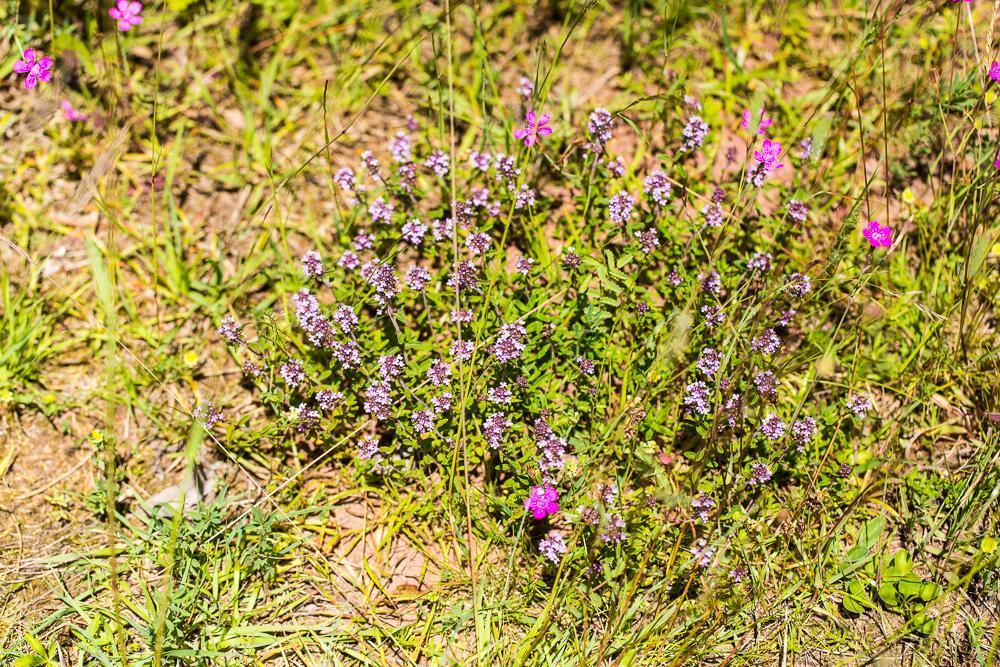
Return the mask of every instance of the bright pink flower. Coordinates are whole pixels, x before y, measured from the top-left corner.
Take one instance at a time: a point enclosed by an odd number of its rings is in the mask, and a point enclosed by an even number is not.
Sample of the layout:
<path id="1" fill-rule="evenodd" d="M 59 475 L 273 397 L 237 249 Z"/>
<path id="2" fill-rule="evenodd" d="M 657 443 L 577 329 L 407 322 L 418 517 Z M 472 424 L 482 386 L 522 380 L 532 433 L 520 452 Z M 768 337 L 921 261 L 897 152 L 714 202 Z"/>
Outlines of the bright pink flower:
<path id="1" fill-rule="evenodd" d="M 993 61 L 990 68 L 989 73 L 989 78 L 996 82 L 1000 82 L 1000 62 Z"/>
<path id="2" fill-rule="evenodd" d="M 550 114 L 543 114 L 537 117 L 533 109 L 526 112 L 525 121 L 527 126 L 523 128 L 519 128 L 514 131 L 514 137 L 517 139 L 523 139 L 525 146 L 531 147 L 537 142 L 540 136 L 547 136 L 551 134 L 553 130 L 548 125 L 550 118 Z"/>
<path id="3" fill-rule="evenodd" d="M 61 105 L 66 119 L 72 122 L 86 121 L 89 117 L 75 108 L 69 100 L 62 100 Z"/>
<path id="4" fill-rule="evenodd" d="M 873 248 L 882 247 L 889 247 L 892 243 L 892 231 L 890 227 L 886 226 L 881 226 L 878 222 L 873 220 L 868 223 L 867 227 L 863 230 L 863 234 Z"/>
<path id="5" fill-rule="evenodd" d="M 140 14 L 142 10 L 142 3 L 135 0 L 117 0 L 116 5 L 109 9 L 109 16 L 117 22 L 117 26 L 120 31 L 125 32 L 129 30 L 133 26 L 141 24 L 143 20 Z"/>
<path id="6" fill-rule="evenodd" d="M 759 161 L 764 168 L 769 171 L 783 167 L 783 164 L 777 161 L 780 156 L 782 151 L 782 146 L 780 142 L 772 142 L 771 140 L 765 139 L 762 144 L 760 150 L 754 152 L 754 158 Z"/>
<path id="7" fill-rule="evenodd" d="M 34 49 L 29 48 L 24 50 L 22 60 L 14 64 L 13 71 L 19 74 L 26 74 L 24 85 L 27 88 L 34 88 L 38 82 L 47 82 L 51 80 L 52 76 L 51 68 L 52 64 L 51 58 L 44 56 L 37 58 Z"/>
<path id="8" fill-rule="evenodd" d="M 782 168 L 784 165 L 778 161 L 782 151 L 782 146 L 780 142 L 774 142 L 768 139 L 764 139 L 759 150 L 755 151 L 753 156 L 756 161 L 755 167 L 747 174 L 752 183 L 757 187 L 761 187 L 765 179 L 772 171 Z"/>
<path id="9" fill-rule="evenodd" d="M 755 129 L 757 135 L 765 136 L 765 132 L 773 123 L 773 119 L 767 117 L 764 109 L 761 109 L 761 115 L 759 123 Z M 749 109 L 743 110 L 742 117 L 741 128 L 747 131 L 750 131 L 750 122 L 753 115 Z"/>
<path id="10" fill-rule="evenodd" d="M 546 484 L 532 487 L 528 497 L 525 501 L 525 508 L 532 512 L 535 519 L 539 520 L 543 519 L 547 516 L 557 512 L 559 508 L 558 501 L 558 491 L 551 485 Z"/>

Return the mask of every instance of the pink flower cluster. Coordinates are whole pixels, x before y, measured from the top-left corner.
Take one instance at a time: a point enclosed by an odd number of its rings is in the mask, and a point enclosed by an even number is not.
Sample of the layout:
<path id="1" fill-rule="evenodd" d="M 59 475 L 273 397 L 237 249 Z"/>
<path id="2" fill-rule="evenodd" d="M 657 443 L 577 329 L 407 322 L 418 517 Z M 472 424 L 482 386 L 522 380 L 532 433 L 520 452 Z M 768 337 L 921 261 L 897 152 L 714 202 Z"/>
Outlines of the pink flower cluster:
<path id="1" fill-rule="evenodd" d="M 528 496 L 524 504 L 526 510 L 530 511 L 536 520 L 540 520 L 557 512 L 559 508 L 558 500 L 559 498 L 558 492 L 555 487 L 549 484 L 543 484 L 531 488 Z"/>
<path id="2" fill-rule="evenodd" d="M 36 55 L 35 49 L 29 48 L 24 50 L 22 59 L 14 64 L 13 71 L 16 73 L 25 75 L 24 88 L 35 88 L 39 82 L 45 83 L 50 81 L 52 77 L 52 72 L 51 70 L 53 62 L 51 58 L 40 53 Z"/>
<path id="3" fill-rule="evenodd" d="M 142 8 L 142 3 L 135 0 L 117 0 L 116 4 L 109 9 L 108 13 L 110 17 L 116 21 L 117 27 L 121 32 L 127 32 L 133 27 L 142 23 L 143 19 L 140 15 Z"/>
<path id="4" fill-rule="evenodd" d="M 890 247 L 892 244 L 892 231 L 890 227 L 881 225 L 875 220 L 869 222 L 863 231 L 863 234 L 873 248 L 884 247 Z"/>

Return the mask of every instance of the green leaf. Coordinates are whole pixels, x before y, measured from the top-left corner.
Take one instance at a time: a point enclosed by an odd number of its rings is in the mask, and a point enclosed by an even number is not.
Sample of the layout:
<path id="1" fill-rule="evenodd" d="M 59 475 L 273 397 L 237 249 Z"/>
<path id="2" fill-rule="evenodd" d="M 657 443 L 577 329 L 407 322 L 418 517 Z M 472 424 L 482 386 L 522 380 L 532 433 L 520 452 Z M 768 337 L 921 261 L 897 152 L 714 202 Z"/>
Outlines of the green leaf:
<path id="1" fill-rule="evenodd" d="M 44 645 L 41 641 L 29 633 L 25 633 L 25 641 L 38 656 L 46 656 L 48 655 Z"/>
<path id="2" fill-rule="evenodd" d="M 995 230 L 991 230 L 978 236 L 974 242 L 971 251 L 968 262 L 968 277 L 971 278 L 977 275 L 985 262 L 986 257 L 993 243 L 995 234 Z"/>
<path id="3" fill-rule="evenodd" d="M 24 655 L 16 659 L 12 664 L 15 667 L 34 667 L 42 665 L 48 661 L 44 658 L 36 655 Z"/>
<path id="4" fill-rule="evenodd" d="M 930 602 L 940 595 L 940 587 L 936 584 L 932 582 L 925 582 L 921 587 L 919 593 L 920 598 L 925 602 Z"/>
<path id="5" fill-rule="evenodd" d="M 880 586 L 878 590 L 878 596 L 885 604 L 891 607 L 897 607 L 901 604 L 895 586 L 891 584 L 885 583 Z"/>
<path id="6" fill-rule="evenodd" d="M 864 607 L 859 604 L 855 599 L 850 596 L 845 596 L 842 602 L 845 609 L 850 612 L 856 614 L 860 614 L 864 612 Z"/>
<path id="7" fill-rule="evenodd" d="M 920 579 L 911 575 L 902 579 L 897 585 L 900 594 L 906 598 L 913 598 L 919 596 L 923 585 Z"/>

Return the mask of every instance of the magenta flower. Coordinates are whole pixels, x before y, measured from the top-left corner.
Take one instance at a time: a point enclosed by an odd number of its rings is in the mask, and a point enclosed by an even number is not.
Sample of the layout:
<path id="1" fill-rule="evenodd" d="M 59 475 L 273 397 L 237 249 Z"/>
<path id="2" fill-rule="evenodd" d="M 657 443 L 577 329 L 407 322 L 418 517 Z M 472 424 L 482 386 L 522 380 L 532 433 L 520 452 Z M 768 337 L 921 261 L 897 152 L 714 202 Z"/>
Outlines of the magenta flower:
<path id="1" fill-rule="evenodd" d="M 547 516 L 557 512 L 559 508 L 558 501 L 558 491 L 551 485 L 546 484 L 532 487 L 525 501 L 525 508 L 531 512 L 535 519 L 539 520 L 543 519 Z"/>
<path id="2" fill-rule="evenodd" d="M 761 116 L 756 128 L 755 129 L 757 135 L 763 136 L 768 128 L 773 124 L 773 119 L 767 117 L 765 111 L 761 108 Z M 752 118 L 752 113 L 749 109 L 745 109 L 742 114 L 741 128 L 747 131 L 750 131 L 750 122 Z"/>
<path id="3" fill-rule="evenodd" d="M 69 100 L 63 100 L 61 103 L 65 118 L 71 122 L 87 121 L 88 116 L 75 108 Z"/>
<path id="4" fill-rule="evenodd" d="M 547 136 L 551 134 L 553 130 L 548 125 L 550 118 L 550 114 L 543 114 L 538 117 L 532 109 L 526 112 L 525 121 L 527 126 L 523 128 L 519 128 L 514 131 L 514 137 L 517 139 L 523 139 L 525 146 L 531 147 L 538 141 L 540 136 Z"/>
<path id="5" fill-rule="evenodd" d="M 1000 62 L 993 61 L 988 74 L 989 78 L 996 82 L 1000 82 Z"/>
<path id="6" fill-rule="evenodd" d="M 762 144 L 760 150 L 754 152 L 754 158 L 760 162 L 762 167 L 769 171 L 783 167 L 783 164 L 777 161 L 782 151 L 782 146 L 780 142 L 772 142 L 771 140 L 765 139 Z"/>
<path id="7" fill-rule="evenodd" d="M 141 24 L 143 20 L 140 14 L 142 10 L 142 3 L 135 0 L 117 0 L 114 6 L 110 8 L 108 13 L 111 18 L 117 21 L 117 26 L 120 31 L 125 32 L 129 31 L 131 27 Z"/>
<path id="8" fill-rule="evenodd" d="M 26 74 L 24 85 L 25 88 L 34 88 L 38 82 L 47 82 L 51 80 L 52 76 L 51 68 L 52 64 L 52 59 L 39 53 L 40 57 L 36 59 L 35 49 L 29 48 L 24 50 L 22 60 L 17 62 L 13 66 L 13 72 L 20 74 Z"/>
<path id="9" fill-rule="evenodd" d="M 778 161 L 782 151 L 782 146 L 780 142 L 774 142 L 768 139 L 764 139 L 759 150 L 754 152 L 753 156 L 757 163 L 754 169 L 747 174 L 751 181 L 756 187 L 760 187 L 763 183 L 766 176 L 774 170 L 782 168 L 784 165 Z"/>
<path id="10" fill-rule="evenodd" d="M 881 247 L 889 247 L 892 243 L 892 231 L 890 227 L 886 226 L 881 226 L 878 222 L 873 220 L 868 223 L 867 227 L 863 230 L 863 234 L 873 248 Z"/>

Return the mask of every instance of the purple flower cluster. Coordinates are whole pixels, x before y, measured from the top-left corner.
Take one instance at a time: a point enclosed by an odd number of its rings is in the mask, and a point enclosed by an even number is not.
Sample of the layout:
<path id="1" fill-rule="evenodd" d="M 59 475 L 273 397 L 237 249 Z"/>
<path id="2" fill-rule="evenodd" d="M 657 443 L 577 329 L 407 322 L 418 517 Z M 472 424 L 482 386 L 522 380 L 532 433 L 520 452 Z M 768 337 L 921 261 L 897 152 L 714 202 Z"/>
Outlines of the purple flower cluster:
<path id="1" fill-rule="evenodd" d="M 704 317 L 705 326 L 710 330 L 722 324 L 725 320 L 725 315 L 719 306 L 703 306 L 700 311 Z"/>
<path id="2" fill-rule="evenodd" d="M 594 153 L 599 153 L 603 151 L 604 147 L 612 137 L 614 126 L 613 116 L 606 109 L 598 108 L 589 115 L 588 124 L 588 131 L 592 139 L 587 145 L 587 149 Z"/>
<path id="3" fill-rule="evenodd" d="M 376 258 L 362 267 L 362 276 L 375 289 L 375 302 L 382 307 L 389 307 L 399 292 L 398 280 L 393 266 Z"/>
<path id="4" fill-rule="evenodd" d="M 547 475 L 554 470 L 560 470 L 564 467 L 567 444 L 566 440 L 556 436 L 544 418 L 540 417 L 535 420 L 534 427 L 534 436 L 539 453 L 539 459 L 538 464 L 541 471 Z"/>
<path id="5" fill-rule="evenodd" d="M 411 289 L 415 291 L 422 291 L 432 279 L 431 275 L 425 268 L 415 265 L 411 265 L 408 269 L 405 278 L 406 285 Z"/>
<path id="6" fill-rule="evenodd" d="M 401 354 L 395 354 L 393 355 L 384 355 L 379 357 L 378 361 L 380 377 L 385 381 L 390 382 L 400 377 L 405 369 L 405 362 Z"/>
<path id="7" fill-rule="evenodd" d="M 290 360 L 279 365 L 279 374 L 287 386 L 292 389 L 296 388 L 300 384 L 305 381 L 305 374 L 300 362 L 296 360 Z"/>
<path id="8" fill-rule="evenodd" d="M 650 199 L 659 207 L 665 207 L 669 200 L 671 195 L 671 184 L 666 174 L 660 170 L 656 170 L 651 173 L 645 178 L 643 192 Z"/>
<path id="9" fill-rule="evenodd" d="M 768 413 L 762 422 L 760 428 L 760 433 L 773 442 L 779 441 L 785 436 L 786 425 L 784 421 L 774 413 Z"/>
<path id="10" fill-rule="evenodd" d="M 474 349 L 473 342 L 464 340 L 462 341 L 455 341 L 450 348 L 450 355 L 457 361 L 467 361 L 471 359 Z"/>
<path id="11" fill-rule="evenodd" d="M 849 397 L 846 403 L 849 410 L 858 418 L 862 418 L 875 406 L 867 393 L 855 394 Z"/>
<path id="12" fill-rule="evenodd" d="M 610 220 L 616 224 L 625 224 L 630 220 L 635 202 L 631 196 L 627 191 L 623 190 L 609 198 L 608 209 Z"/>
<path id="13" fill-rule="evenodd" d="M 366 396 L 363 407 L 366 414 L 373 415 L 377 421 L 387 421 L 391 419 L 393 414 L 394 401 L 391 394 L 391 387 L 389 381 L 375 381 L 370 384 L 366 391 Z"/>
<path id="14" fill-rule="evenodd" d="M 646 255 L 653 253 L 660 245 L 660 240 L 658 232 L 655 228 L 651 227 L 634 233 L 635 238 L 639 241 L 643 251 Z"/>
<path id="15" fill-rule="evenodd" d="M 448 154 L 440 150 L 436 150 L 424 161 L 424 166 L 432 171 L 436 175 L 443 178 L 448 174 L 450 166 L 450 159 Z"/>
<path id="16" fill-rule="evenodd" d="M 787 211 L 790 218 L 796 222 L 801 223 L 805 222 L 807 220 L 809 209 L 807 205 L 796 199 L 793 199 L 788 202 Z"/>
<path id="17" fill-rule="evenodd" d="M 325 389 L 317 392 L 315 396 L 316 403 L 324 410 L 330 411 L 338 404 L 344 401 L 344 394 L 333 390 Z"/>
<path id="18" fill-rule="evenodd" d="M 627 537 L 626 524 L 624 518 L 617 514 L 613 514 L 608 517 L 608 522 L 600 536 L 601 540 L 606 544 L 620 544 L 624 542 Z"/>
<path id="19" fill-rule="evenodd" d="M 411 422 L 416 432 L 421 436 L 425 436 L 434 430 L 434 413 L 429 410 L 419 410 L 412 413 L 411 418 Z"/>
<path id="20" fill-rule="evenodd" d="M 454 265 L 453 270 L 447 281 L 447 285 L 455 290 L 460 292 L 467 289 L 472 289 L 478 286 L 478 270 L 472 262 L 467 260 L 463 260 L 458 262 Z"/>
<path id="21" fill-rule="evenodd" d="M 751 342 L 751 349 L 756 352 L 759 352 L 765 355 L 772 355 L 781 347 L 781 341 L 773 329 L 767 329 L 761 334 L 753 338 Z"/>
<path id="22" fill-rule="evenodd" d="M 768 482 L 772 479 L 772 472 L 768 466 L 761 462 L 756 462 L 752 464 L 751 469 L 749 483 L 752 485 L 764 484 Z"/>
<path id="23" fill-rule="evenodd" d="M 707 494 L 703 490 L 691 501 L 692 509 L 701 521 L 706 521 L 710 512 L 716 507 L 716 502 Z"/>
<path id="24" fill-rule="evenodd" d="M 206 402 L 196 406 L 191 415 L 207 429 L 210 430 L 219 424 L 225 421 L 224 414 L 210 402 Z"/>
<path id="25" fill-rule="evenodd" d="M 501 382 L 496 386 L 489 389 L 487 393 L 487 400 L 492 403 L 502 405 L 510 405 L 512 401 L 513 395 L 509 388 L 507 382 Z"/>
<path id="26" fill-rule="evenodd" d="M 682 131 L 683 142 L 683 146 L 682 150 L 689 151 L 694 151 L 701 147 L 708 133 L 708 126 L 698 115 L 691 115 Z"/>
<path id="27" fill-rule="evenodd" d="M 368 211 L 373 223 L 390 224 L 392 216 L 394 212 L 394 206 L 391 202 L 386 202 L 384 198 L 379 197 L 370 204 Z"/>
<path id="28" fill-rule="evenodd" d="M 798 298 L 802 298 L 809 294 L 812 290 L 811 282 L 808 276 L 795 271 L 789 278 L 786 288 L 792 295 Z"/>
<path id="29" fill-rule="evenodd" d="M 292 296 L 291 300 L 295 308 L 295 313 L 299 326 L 305 331 L 310 342 L 317 347 L 330 348 L 335 344 L 333 325 L 321 312 L 318 299 L 306 289 L 304 288 Z"/>
<path id="30" fill-rule="evenodd" d="M 763 273 L 770 271 L 773 261 L 773 257 L 770 253 L 764 252 L 756 252 L 750 259 L 747 264 L 747 268 L 752 271 L 756 271 Z"/>
<path id="31" fill-rule="evenodd" d="M 762 399 L 769 402 L 777 399 L 777 386 L 779 381 L 772 371 L 768 370 L 760 373 L 754 376 L 753 381 L 754 386 Z"/>
<path id="32" fill-rule="evenodd" d="M 688 412 L 703 415 L 708 415 L 711 409 L 711 395 L 707 384 L 702 381 L 696 381 L 687 385 L 685 395 L 683 399 L 683 404 L 687 409 Z"/>
<path id="33" fill-rule="evenodd" d="M 791 425 L 791 434 L 792 440 L 796 445 L 797 449 L 801 452 L 805 451 L 806 446 L 811 443 L 815 436 L 817 431 L 817 423 L 815 419 L 807 416 L 797 420 Z"/>
<path id="34" fill-rule="evenodd" d="M 713 228 L 717 228 L 723 225 L 725 212 L 723 208 L 717 203 L 713 202 L 704 206 L 701 211 L 705 219 L 706 226 Z"/>
<path id="35" fill-rule="evenodd" d="M 539 552 L 545 557 L 554 563 L 558 563 L 567 550 L 567 546 L 563 537 L 559 532 L 552 530 L 539 543 Z"/>
<path id="36" fill-rule="evenodd" d="M 311 250 L 302 255 L 301 262 L 302 273 L 305 278 L 314 278 L 318 279 L 323 277 L 325 271 L 320 254 L 316 250 Z"/>
<path id="37" fill-rule="evenodd" d="M 503 365 L 519 359 L 525 348 L 526 329 L 522 323 L 516 322 L 502 325 L 495 341 L 490 348 L 491 354 Z"/>
<path id="38" fill-rule="evenodd" d="M 379 448 L 379 442 L 378 438 L 372 435 L 365 435 L 357 444 L 358 458 L 362 460 L 370 460 L 378 454 Z"/>
<path id="39" fill-rule="evenodd" d="M 702 351 L 701 355 L 697 362 L 697 369 L 710 378 L 716 374 L 719 368 L 721 362 L 721 358 L 717 351 L 710 347 L 706 347 Z"/>
<path id="40" fill-rule="evenodd" d="M 500 449 L 507 431 L 509 430 L 512 424 L 505 414 L 500 412 L 491 413 L 483 422 L 482 431 L 488 445 L 493 449 Z"/>
<path id="41" fill-rule="evenodd" d="M 220 336 L 230 344 L 239 344 L 243 342 L 241 328 L 235 318 L 231 315 L 227 315 L 223 319 L 217 331 Z"/>
<path id="42" fill-rule="evenodd" d="M 695 564 L 700 567 L 708 567 L 711 563 L 717 550 L 713 547 L 708 545 L 704 538 L 700 538 L 689 548 L 689 552 L 692 554 Z"/>
<path id="43" fill-rule="evenodd" d="M 451 372 L 451 368 L 449 364 L 443 360 L 439 359 L 433 362 L 427 373 L 427 378 L 433 386 L 438 386 L 450 382 Z"/>

